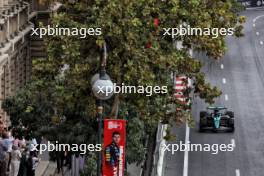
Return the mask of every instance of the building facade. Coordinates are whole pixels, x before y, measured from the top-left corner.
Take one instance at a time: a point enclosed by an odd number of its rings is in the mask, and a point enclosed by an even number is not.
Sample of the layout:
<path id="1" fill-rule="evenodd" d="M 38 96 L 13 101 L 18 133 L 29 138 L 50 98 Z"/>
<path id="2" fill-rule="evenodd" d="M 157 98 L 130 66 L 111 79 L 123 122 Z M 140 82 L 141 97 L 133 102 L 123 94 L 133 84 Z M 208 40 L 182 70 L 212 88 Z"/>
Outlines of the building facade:
<path id="1" fill-rule="evenodd" d="M 0 106 L 4 99 L 15 94 L 17 90 L 18 90 L 26 84 L 26 82 L 30 80 L 32 64 L 32 58 L 37 57 L 45 57 L 45 53 L 43 45 L 43 41 L 39 40 L 36 36 L 35 38 L 31 37 L 31 31 L 38 23 L 40 21 L 48 22 L 49 15 L 50 11 L 49 4 L 40 4 L 38 0 L 0 0 Z M 10 122 L 6 112 L 4 112 L 0 107 L 0 129 L 9 126 Z"/>
<path id="2" fill-rule="evenodd" d="M 0 3 L 0 104 L 2 104 L 2 101 L 9 96 L 11 96 L 20 88 L 30 79 L 31 68 L 30 47 L 30 33 L 33 26 L 29 21 L 29 15 L 30 5 L 24 2 L 15 0 L 2 0 Z M 9 125 L 10 123 L 5 112 L 0 108 L 0 118 L 3 124 Z"/>

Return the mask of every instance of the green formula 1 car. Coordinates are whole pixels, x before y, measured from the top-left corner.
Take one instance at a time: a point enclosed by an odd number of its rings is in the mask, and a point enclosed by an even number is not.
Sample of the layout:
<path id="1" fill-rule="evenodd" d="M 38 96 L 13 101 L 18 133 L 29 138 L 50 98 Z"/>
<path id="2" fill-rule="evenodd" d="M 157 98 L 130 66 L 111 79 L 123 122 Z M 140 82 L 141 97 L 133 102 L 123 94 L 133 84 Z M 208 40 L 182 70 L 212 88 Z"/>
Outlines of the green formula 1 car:
<path id="1" fill-rule="evenodd" d="M 206 130 L 212 130 L 216 132 L 220 130 L 227 130 L 231 132 L 234 132 L 235 128 L 234 123 L 234 112 L 230 111 L 229 110 L 228 112 L 226 107 L 218 106 L 209 106 L 211 107 L 207 107 L 207 111 L 201 111 L 200 114 L 200 121 L 199 128 L 200 132 L 204 132 Z"/>

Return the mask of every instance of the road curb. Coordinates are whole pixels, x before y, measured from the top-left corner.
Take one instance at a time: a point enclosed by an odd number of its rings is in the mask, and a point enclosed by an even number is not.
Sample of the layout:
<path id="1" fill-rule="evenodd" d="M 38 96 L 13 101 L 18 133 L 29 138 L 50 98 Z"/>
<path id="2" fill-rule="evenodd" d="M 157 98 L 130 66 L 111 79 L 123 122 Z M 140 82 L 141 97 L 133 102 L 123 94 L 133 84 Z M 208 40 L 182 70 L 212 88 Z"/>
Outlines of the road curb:
<path id="1" fill-rule="evenodd" d="M 253 10 L 264 11 L 264 6 L 262 7 L 250 7 L 244 8 L 247 10 Z"/>

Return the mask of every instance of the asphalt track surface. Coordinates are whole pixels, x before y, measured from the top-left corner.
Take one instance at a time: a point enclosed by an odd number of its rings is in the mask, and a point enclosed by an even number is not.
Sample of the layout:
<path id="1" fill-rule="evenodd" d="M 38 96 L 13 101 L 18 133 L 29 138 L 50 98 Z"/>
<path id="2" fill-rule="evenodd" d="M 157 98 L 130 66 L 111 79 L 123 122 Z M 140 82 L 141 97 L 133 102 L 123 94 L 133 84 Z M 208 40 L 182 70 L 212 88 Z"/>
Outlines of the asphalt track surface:
<path id="1" fill-rule="evenodd" d="M 209 132 L 203 133 L 199 133 L 198 128 L 199 116 L 199 112 L 205 109 L 207 105 L 202 100 L 195 98 L 192 113 L 196 123 L 196 128 L 191 128 L 189 138 L 191 143 L 198 144 L 234 144 L 234 151 L 230 152 L 220 152 L 215 155 L 210 152 L 188 152 L 187 165 L 183 162 L 187 160 L 185 152 L 179 151 L 173 155 L 167 151 L 164 160 L 164 176 L 264 176 L 264 83 L 264 9 L 249 10 L 242 13 L 247 17 L 247 21 L 244 32 L 246 36 L 238 39 L 233 37 L 227 37 L 228 51 L 224 57 L 219 61 L 214 61 L 205 57 L 203 54 L 196 54 L 195 56 L 201 59 L 205 63 L 203 68 L 208 80 L 214 85 L 218 86 L 223 92 L 222 96 L 216 100 L 216 105 L 223 105 L 235 112 L 235 125 L 236 129 L 234 133 L 215 133 Z M 173 127 L 173 131 L 177 136 L 176 140 L 169 143 L 179 144 L 180 141 L 185 142 L 186 127 Z M 184 166 L 189 173 L 184 172 Z"/>

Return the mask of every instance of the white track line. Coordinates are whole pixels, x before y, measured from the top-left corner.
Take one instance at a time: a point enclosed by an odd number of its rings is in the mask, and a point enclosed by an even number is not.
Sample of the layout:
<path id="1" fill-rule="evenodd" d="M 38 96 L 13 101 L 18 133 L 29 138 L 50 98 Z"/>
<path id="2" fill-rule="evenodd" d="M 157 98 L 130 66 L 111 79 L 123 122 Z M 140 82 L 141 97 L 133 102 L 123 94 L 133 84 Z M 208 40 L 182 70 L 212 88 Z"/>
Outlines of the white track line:
<path id="1" fill-rule="evenodd" d="M 235 139 L 231 139 L 231 143 L 235 149 L 236 146 Z"/>
<path id="2" fill-rule="evenodd" d="M 220 67 L 222 68 L 220 69 L 224 69 L 224 65 L 222 63 Z"/>
<path id="3" fill-rule="evenodd" d="M 238 169 L 235 170 L 236 176 L 240 176 L 240 170 Z"/>
<path id="4" fill-rule="evenodd" d="M 228 96 L 229 95 L 225 94 L 225 100 L 228 101 Z"/>
<path id="5" fill-rule="evenodd" d="M 188 162 L 189 164 L 188 160 L 189 154 L 188 152 L 190 151 L 186 150 L 184 152 L 184 163 L 183 172 L 183 176 L 188 176 Z M 189 141 L 190 131 L 190 129 L 187 122 L 186 123 L 186 132 L 185 139 L 185 143 L 186 145 Z"/>
<path id="6" fill-rule="evenodd" d="M 260 41 L 260 44 L 263 45 L 264 44 L 263 41 Z"/>
<path id="7" fill-rule="evenodd" d="M 226 84 L 226 78 L 223 78 L 222 80 L 223 84 Z"/>

